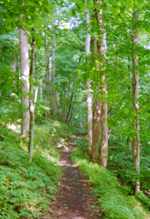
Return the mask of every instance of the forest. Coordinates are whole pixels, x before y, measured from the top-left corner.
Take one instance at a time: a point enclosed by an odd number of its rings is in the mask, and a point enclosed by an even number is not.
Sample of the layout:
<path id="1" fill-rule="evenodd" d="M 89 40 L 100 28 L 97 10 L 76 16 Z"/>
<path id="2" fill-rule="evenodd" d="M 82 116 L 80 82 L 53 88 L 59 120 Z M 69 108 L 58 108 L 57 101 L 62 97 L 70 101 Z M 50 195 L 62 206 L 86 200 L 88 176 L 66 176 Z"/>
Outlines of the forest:
<path id="1" fill-rule="evenodd" d="M 150 101 L 150 0 L 13 0 L 0 0 L 0 219 L 150 219 Z"/>

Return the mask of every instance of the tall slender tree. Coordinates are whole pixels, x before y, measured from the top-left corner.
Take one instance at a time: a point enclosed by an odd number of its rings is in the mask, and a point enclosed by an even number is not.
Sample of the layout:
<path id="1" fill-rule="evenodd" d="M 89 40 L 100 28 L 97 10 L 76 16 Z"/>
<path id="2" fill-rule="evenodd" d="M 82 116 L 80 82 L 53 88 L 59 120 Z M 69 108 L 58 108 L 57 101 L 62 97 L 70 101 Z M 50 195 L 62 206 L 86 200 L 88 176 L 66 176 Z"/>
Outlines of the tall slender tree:
<path id="1" fill-rule="evenodd" d="M 48 103 L 50 109 L 49 113 L 52 115 L 55 115 L 57 111 L 57 104 L 58 99 L 57 97 L 57 93 L 54 87 L 54 82 L 56 75 L 56 68 L 55 64 L 56 60 L 56 37 L 54 29 L 54 23 L 51 30 L 45 31 L 45 54 L 46 66 L 45 83 L 45 87 L 46 99 Z"/>
<path id="2" fill-rule="evenodd" d="M 93 97 L 92 84 L 92 80 L 90 78 L 90 72 L 88 72 L 88 78 L 86 83 L 87 89 L 87 112 L 88 130 L 88 135 L 89 149 L 91 152 L 91 148 L 93 143 Z M 85 45 L 86 57 L 87 67 L 87 71 L 89 71 L 88 64 L 89 57 L 91 52 L 91 43 L 90 26 L 90 16 L 88 6 L 87 0 L 85 0 L 85 8 L 86 26 L 86 38 Z"/>
<path id="3" fill-rule="evenodd" d="M 93 88 L 94 92 L 93 93 L 93 130 L 93 134 L 92 151 L 92 157 L 93 161 L 98 161 L 99 159 L 99 155 L 98 151 L 100 143 L 101 133 L 101 107 L 100 92 L 101 94 L 100 87 L 100 80 L 99 63 L 99 57 L 98 44 L 98 40 L 96 36 L 93 36 L 91 47 L 92 47 L 92 54 L 94 66 L 94 73 Z"/>
<path id="4" fill-rule="evenodd" d="M 137 51 L 137 47 L 139 39 L 138 38 L 138 29 L 137 27 L 139 14 L 138 10 L 134 10 L 133 12 L 132 19 L 132 93 L 133 111 L 133 134 L 132 143 L 133 159 L 134 167 L 136 171 L 138 179 L 140 175 L 140 126 L 139 111 L 140 107 L 139 102 L 139 92 L 140 88 L 139 77 L 139 59 Z M 140 183 L 139 179 L 136 180 L 135 191 L 136 193 L 140 191 Z"/>
<path id="5" fill-rule="evenodd" d="M 35 109 L 35 102 L 36 102 L 34 97 L 33 84 L 33 80 L 35 65 L 35 40 L 36 39 L 32 38 L 31 47 L 30 68 L 30 76 L 29 81 L 30 79 L 29 95 L 30 99 L 29 97 L 29 111 L 30 115 L 29 130 L 29 134 L 28 151 L 30 160 L 32 160 L 33 141 L 34 133 L 34 125 Z M 37 98 L 37 91 L 34 93 L 36 93 L 35 95 Z"/>
<path id="6" fill-rule="evenodd" d="M 107 48 L 106 37 L 106 33 L 104 19 L 103 6 L 104 8 L 103 0 L 94 0 L 96 15 L 97 22 L 99 31 L 98 30 L 98 34 L 99 54 L 99 69 L 101 85 L 100 84 L 101 100 L 101 120 L 100 147 L 100 162 L 102 166 L 107 167 L 108 155 L 108 112 L 107 93 L 108 93 L 107 88 L 106 69 L 106 56 Z"/>
<path id="7" fill-rule="evenodd" d="M 29 93 L 30 87 L 29 76 L 30 72 L 29 59 L 29 48 L 28 39 L 28 35 L 26 31 L 22 29 L 20 29 L 20 41 L 21 59 L 21 68 L 22 90 L 22 105 L 23 109 L 22 120 L 22 125 L 21 132 L 24 137 L 27 137 L 29 133 L 29 124 L 30 120 L 29 105 Z"/>

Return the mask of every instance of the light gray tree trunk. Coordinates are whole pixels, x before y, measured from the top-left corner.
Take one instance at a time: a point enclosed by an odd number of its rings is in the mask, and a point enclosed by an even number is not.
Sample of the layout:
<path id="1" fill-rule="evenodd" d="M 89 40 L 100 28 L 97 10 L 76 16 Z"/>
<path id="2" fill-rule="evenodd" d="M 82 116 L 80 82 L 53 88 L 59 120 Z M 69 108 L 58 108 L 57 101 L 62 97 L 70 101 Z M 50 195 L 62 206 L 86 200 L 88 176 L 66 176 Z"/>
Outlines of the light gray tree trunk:
<path id="1" fill-rule="evenodd" d="M 101 111 L 101 128 L 102 136 L 101 140 L 100 155 L 100 160 L 101 164 L 103 167 L 107 167 L 108 157 L 108 136 L 109 138 L 108 131 L 108 104 L 106 99 L 105 99 L 102 101 L 101 108 L 102 106 Z M 102 77 L 102 94 L 104 98 L 107 98 L 107 86 L 106 77 L 104 74 Z"/>
<path id="2" fill-rule="evenodd" d="M 54 115 L 56 115 L 58 112 L 58 107 L 59 95 L 56 90 L 55 88 L 54 81 L 56 77 L 56 45 L 57 47 L 56 42 L 56 36 L 57 35 L 53 34 L 52 39 L 52 46 L 51 44 L 52 48 L 51 56 L 52 62 L 52 93 L 51 98 L 52 104 L 51 102 L 52 106 L 52 110 Z"/>
<path id="3" fill-rule="evenodd" d="M 93 81 L 89 80 L 87 82 L 87 104 L 88 114 L 87 112 L 88 116 L 88 138 L 90 149 L 93 143 L 93 95 L 92 86 L 92 82 Z"/>
<path id="4" fill-rule="evenodd" d="M 139 58 L 137 54 L 137 50 L 138 38 L 137 24 L 138 18 L 138 11 L 134 11 L 133 14 L 133 19 L 132 46 L 133 46 L 132 49 L 132 93 L 133 111 L 133 132 L 132 147 L 133 159 L 134 167 L 136 171 L 138 177 L 140 176 L 140 128 L 139 111 L 140 107 L 139 102 L 139 91 L 140 87 L 139 80 Z M 136 193 L 140 191 L 140 181 L 141 180 L 137 179 L 135 186 L 135 191 Z"/>
<path id="5" fill-rule="evenodd" d="M 21 132 L 23 137 L 27 137 L 29 133 L 29 123 L 30 119 L 29 106 L 29 70 L 29 52 L 28 37 L 27 32 L 22 29 L 20 31 L 20 41 L 21 59 L 21 71 L 22 89 L 22 106 L 23 110 L 22 121 L 22 125 Z"/>
<path id="6" fill-rule="evenodd" d="M 56 43 L 55 34 L 53 34 L 53 35 L 50 42 L 47 36 L 46 39 L 45 47 L 46 61 L 46 80 L 46 93 L 48 104 L 50 108 L 50 114 L 55 115 L 58 111 L 58 102 L 59 98 L 58 94 L 55 89 L 54 87 L 54 83 L 56 70 L 55 62 L 56 56 Z"/>
<path id="7" fill-rule="evenodd" d="M 92 146 L 93 140 L 93 97 L 92 84 L 92 80 L 88 79 L 86 84 L 87 90 L 87 113 L 88 129 L 88 140 L 90 149 L 90 151 Z M 88 7 L 87 0 L 85 0 L 85 10 L 86 22 L 87 30 L 86 37 L 85 48 L 87 60 L 88 63 L 88 59 L 91 52 L 91 44 L 90 27 L 90 17 Z M 87 70 L 89 70 L 88 68 Z"/>

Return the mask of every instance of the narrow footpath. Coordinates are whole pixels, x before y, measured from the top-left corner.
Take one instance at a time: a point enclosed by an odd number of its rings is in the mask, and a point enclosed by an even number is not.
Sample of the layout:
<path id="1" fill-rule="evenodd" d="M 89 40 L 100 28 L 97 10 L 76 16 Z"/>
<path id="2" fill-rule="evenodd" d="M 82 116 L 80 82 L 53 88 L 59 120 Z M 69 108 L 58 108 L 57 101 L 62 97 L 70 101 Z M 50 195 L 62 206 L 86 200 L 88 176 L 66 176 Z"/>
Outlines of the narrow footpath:
<path id="1" fill-rule="evenodd" d="M 87 180 L 81 173 L 78 168 L 73 165 L 72 160 L 71 162 L 70 156 L 72 148 L 73 148 L 71 144 L 69 144 L 69 146 L 63 150 L 60 162 L 60 164 L 63 168 L 63 175 L 60 184 L 58 192 L 54 201 L 49 208 L 49 210 L 48 214 L 44 217 L 41 219 L 101 219 L 100 213 L 98 208 L 96 204 L 96 201 L 91 192 L 90 186 Z"/>

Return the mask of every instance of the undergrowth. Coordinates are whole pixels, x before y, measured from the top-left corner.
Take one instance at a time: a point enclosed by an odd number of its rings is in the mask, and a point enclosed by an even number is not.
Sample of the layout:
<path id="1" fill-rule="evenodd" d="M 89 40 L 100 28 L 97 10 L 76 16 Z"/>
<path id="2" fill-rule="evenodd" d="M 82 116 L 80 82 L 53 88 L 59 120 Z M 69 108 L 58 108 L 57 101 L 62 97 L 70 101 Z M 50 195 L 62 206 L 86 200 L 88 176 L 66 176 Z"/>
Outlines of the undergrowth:
<path id="1" fill-rule="evenodd" d="M 85 143 L 84 140 L 74 151 L 72 155 L 72 159 L 78 164 L 82 172 L 86 174 L 89 179 L 89 180 L 92 185 L 93 191 L 95 195 L 97 198 L 99 206 L 103 213 L 105 219 L 146 219 L 150 218 L 150 217 L 139 201 L 133 196 L 129 195 L 129 190 L 131 190 L 127 187 L 124 187 L 120 185 L 116 177 L 109 171 L 105 169 L 97 164 L 92 163 L 88 161 L 87 157 L 87 155 L 85 159 L 86 152 Z M 84 148 L 82 151 L 82 147 Z"/>
<path id="2" fill-rule="evenodd" d="M 120 180 L 121 181 L 130 186 L 134 187 L 136 181 L 138 176 L 137 176 L 135 171 L 133 167 L 132 160 L 132 153 L 131 148 L 127 147 L 123 145 L 118 145 L 120 146 L 110 146 L 110 152 L 111 156 L 109 156 L 109 168 Z M 149 153 L 150 155 L 150 148 L 148 147 L 142 147 L 141 150 L 141 166 L 140 177 L 141 187 L 143 191 L 147 191 L 150 190 L 150 161 L 149 157 L 150 159 Z"/>
<path id="3" fill-rule="evenodd" d="M 61 169 L 57 166 L 57 162 L 59 155 L 56 149 L 56 143 L 61 136 L 65 137 L 67 132 L 65 127 L 59 123 L 55 121 L 37 126 L 35 130 L 35 142 L 34 155 L 32 163 L 29 162 L 28 155 L 24 147 L 20 147 L 20 136 L 5 127 L 1 127 L 0 140 L 0 206 L 0 219 L 27 219 L 39 218 L 47 209 L 50 201 L 53 197 L 57 190 L 57 186 L 61 173 Z"/>

